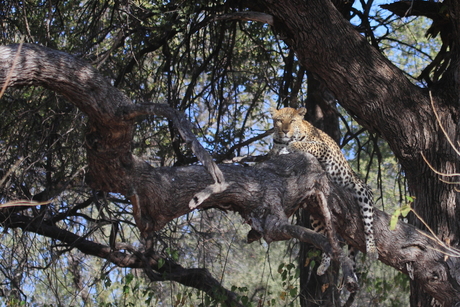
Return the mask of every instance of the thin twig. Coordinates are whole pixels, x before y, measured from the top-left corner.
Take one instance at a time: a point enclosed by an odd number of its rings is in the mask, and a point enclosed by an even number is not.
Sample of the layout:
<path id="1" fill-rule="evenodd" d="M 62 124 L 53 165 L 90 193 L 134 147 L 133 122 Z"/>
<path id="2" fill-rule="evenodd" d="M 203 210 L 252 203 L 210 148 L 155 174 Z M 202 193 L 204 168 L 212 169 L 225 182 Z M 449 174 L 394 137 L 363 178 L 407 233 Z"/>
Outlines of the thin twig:
<path id="1" fill-rule="evenodd" d="M 456 257 L 460 257 L 460 251 L 458 251 L 446 245 L 442 240 L 438 238 L 434 232 L 415 210 L 412 207 L 411 210 L 418 219 L 422 222 L 424 226 L 428 229 L 432 236 L 427 235 L 427 234 L 416 228 L 417 231 L 421 234 L 428 238 L 432 239 L 444 248 L 453 253 L 454 254 L 449 254 L 445 252 L 433 248 L 431 249 L 436 250 L 449 256 Z"/>
<path id="2" fill-rule="evenodd" d="M 421 155 L 424 160 L 431 170 L 437 174 L 442 176 L 451 177 L 460 176 L 460 174 L 458 173 L 448 174 L 437 171 L 429 162 L 426 158 L 422 152 Z M 447 182 L 445 183 L 449 183 L 451 182 Z"/>
<path id="3" fill-rule="evenodd" d="M 33 206 L 46 205 L 50 203 L 52 201 L 39 202 L 27 200 L 15 200 L 17 201 L 12 201 L 2 204 L 0 204 L 0 209 L 11 207 L 15 207 L 26 206 L 28 207 Z"/>

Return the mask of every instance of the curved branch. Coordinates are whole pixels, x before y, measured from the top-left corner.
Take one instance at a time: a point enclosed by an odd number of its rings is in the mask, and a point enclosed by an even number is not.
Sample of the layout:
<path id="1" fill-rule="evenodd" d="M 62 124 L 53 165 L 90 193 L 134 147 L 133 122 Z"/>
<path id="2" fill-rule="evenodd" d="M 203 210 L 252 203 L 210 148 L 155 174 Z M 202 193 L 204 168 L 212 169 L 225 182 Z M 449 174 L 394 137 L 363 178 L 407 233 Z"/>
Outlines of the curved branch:
<path id="1" fill-rule="evenodd" d="M 371 46 L 333 6 L 330 1 L 313 0 L 309 1 L 259 1 L 258 4 L 263 6 L 265 13 L 272 14 L 276 21 L 275 26 L 276 30 L 284 34 L 285 41 L 295 52 L 300 62 L 309 72 L 313 73 L 321 79 L 343 107 L 352 114 L 359 123 L 372 132 L 379 132 L 389 143 L 396 155 L 405 157 L 411 154 L 418 158 L 417 149 L 424 145 L 424 141 L 428 142 L 432 139 L 421 140 L 419 132 L 424 130 L 425 121 L 420 120 L 412 110 L 415 105 L 429 114 L 432 111 L 427 108 L 428 96 L 426 92 L 413 84 L 407 79 L 401 70 L 396 67 L 375 48 Z M 399 123 L 406 121 L 413 123 L 410 130 L 392 123 Z M 405 142 L 396 142 L 402 138 Z"/>
<path id="2" fill-rule="evenodd" d="M 86 62 L 63 52 L 41 46 L 30 44 L 13 44 L 6 46 L 0 46 L 0 86 L 14 87 L 36 85 L 50 89 L 63 95 L 89 116 L 92 120 L 105 122 L 110 119 L 115 119 L 114 115 L 119 106 L 123 104 L 131 104 L 130 100 L 120 91 L 114 89 L 108 81 L 99 72 Z"/>
<path id="3" fill-rule="evenodd" d="M 313 244 L 316 248 L 320 249 L 329 254 L 331 254 L 332 249 L 329 244 L 329 243 L 325 237 L 313 231 L 297 225 L 291 225 L 287 224 L 282 227 L 282 231 L 289 235 L 293 238 L 295 238 L 301 241 Z M 339 255 L 338 259 L 342 266 L 343 275 L 346 282 L 345 283 L 348 291 L 352 293 L 356 292 L 359 288 L 357 277 L 356 277 L 351 259 L 345 256 L 342 250 L 335 247 L 334 253 Z"/>

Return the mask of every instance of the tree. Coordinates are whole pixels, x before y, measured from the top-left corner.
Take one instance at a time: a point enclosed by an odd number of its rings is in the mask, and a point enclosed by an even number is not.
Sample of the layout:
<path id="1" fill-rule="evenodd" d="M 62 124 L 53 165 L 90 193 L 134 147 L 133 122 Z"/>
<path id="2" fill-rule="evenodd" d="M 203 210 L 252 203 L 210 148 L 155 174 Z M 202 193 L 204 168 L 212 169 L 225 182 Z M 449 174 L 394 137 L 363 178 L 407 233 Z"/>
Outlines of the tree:
<path id="1" fill-rule="evenodd" d="M 27 205 L 3 208 L 1 221 L 4 228 L 18 228 L 52 238 L 88 254 L 107 259 L 116 265 L 143 268 L 150 281 L 169 279 L 203 290 L 215 298 L 224 293 L 226 303 L 237 303 L 236 294 L 225 288 L 205 270 L 185 268 L 159 254 L 153 247 L 156 241 L 153 235 L 173 219 L 191 212 L 194 208 L 237 211 L 251 226 L 251 238 L 262 236 L 268 241 L 296 238 L 332 252 L 341 261 L 350 291 L 356 287 L 348 260 L 342 255 L 335 239 L 334 230 L 352 246 L 365 250 L 357 207 L 348 194 L 330 185 L 318 164 L 311 156 L 291 156 L 268 160 L 257 167 L 217 166 L 192 132 L 189 122 L 178 110 L 188 110 L 192 100 L 211 92 L 219 99 L 218 118 L 237 105 L 222 103 L 227 100 L 237 101 L 240 83 L 254 90 L 250 109 L 262 110 L 263 106 L 255 104 L 264 90 L 238 76 L 233 80 L 217 69 L 209 79 L 221 81 L 221 87 L 197 89 L 193 87 L 201 73 L 211 63 L 222 64 L 221 69 L 239 68 L 242 63 L 219 56 L 229 29 L 236 31 L 233 23 L 225 31 L 212 33 L 216 43 L 183 88 L 173 81 L 172 62 L 188 65 L 166 42 L 186 30 L 197 34 L 207 22 L 217 19 L 214 15 L 199 17 L 200 11 L 233 13 L 219 16 L 219 20 L 252 19 L 269 23 L 292 51 L 306 70 L 316 78 L 363 127 L 382 136 L 388 143 L 404 169 L 411 195 L 415 198 L 414 209 L 447 246 L 456 247 L 458 243 L 456 218 L 458 210 L 455 182 L 438 174 L 456 174 L 459 158 L 448 138 L 458 140 L 456 92 L 458 6 L 454 2 L 434 5 L 445 22 L 440 31 L 444 43 L 451 52 L 437 59 L 440 65 L 426 70 L 422 76 L 428 86 L 415 85 L 349 24 L 329 1 L 243 1 L 220 7 L 198 2 L 198 7 L 190 6 L 186 16 L 194 16 L 189 29 L 183 14 L 171 13 L 158 25 L 160 36 L 140 35 L 147 29 L 144 24 L 156 12 L 144 6 L 122 8 L 139 14 L 126 29 L 117 31 L 110 50 L 116 50 L 124 43 L 132 47 L 134 56 L 128 61 L 112 61 L 103 69 L 112 53 L 104 52 L 92 60 L 110 75 L 110 68 L 122 67 L 111 83 L 86 62 L 62 52 L 33 45 L 8 45 L 0 49 L 0 83 L 7 87 L 42 86 L 63 96 L 88 117 L 85 145 L 87 169 L 79 159 L 69 164 L 59 160 L 59 151 L 44 151 L 49 155 L 37 160 L 44 170 L 23 177 L 14 193 L 6 189 L 1 199 L 8 201 L 21 194 L 35 201 L 47 201 L 56 194 L 63 198 L 71 182 L 84 169 L 90 188 L 103 192 L 61 212 L 43 204 L 38 210 Z M 457 258 L 449 256 L 452 251 L 431 238 L 421 220 L 411 216 L 412 226 L 400 222 L 394 231 L 389 229 L 389 216 L 381 212 L 376 212 L 376 232 L 381 261 L 411 276 L 411 304 L 431 306 L 433 298 L 448 307 L 460 301 Z M 82 215 L 79 211 L 92 205 L 104 208 L 104 196 L 107 192 L 125 195 L 132 205 L 134 219 L 145 241 L 145 250 L 117 243 L 118 225 L 107 219 L 112 231 L 109 245 L 97 243 L 60 224 L 64 219 Z M 132 148 L 138 119 L 153 114 L 166 117 L 178 165 L 201 161 L 203 166 L 154 168 L 134 154 Z M 119 86 L 140 71 L 133 70 L 139 58 L 148 66 L 160 59 L 144 55 L 161 48 L 165 61 L 161 66 L 167 86 L 156 90 L 146 83 L 135 84 L 129 98 L 112 85 Z M 314 215 L 327 217 L 330 211 L 330 241 L 290 222 L 286 219 L 301 207 Z M 32 148 L 50 149 L 64 135 L 55 130 L 47 142 L 30 142 Z M 210 129 L 223 145 L 226 139 L 244 138 L 244 129 L 238 134 L 227 136 L 220 125 Z M 105 33 L 89 32 L 89 50 L 113 30 L 113 24 L 109 24 Z M 224 146 L 215 149 L 217 160 L 223 160 L 244 144 L 228 149 Z M 40 193 L 30 193 L 28 183 L 40 177 L 45 176 Z M 18 168 L 21 154 L 10 150 L 5 159 Z M 76 26 L 78 19 L 70 14 L 52 21 Z M 293 102 L 299 87 L 289 88 L 290 81 L 282 98 Z M 145 102 L 148 93 L 156 93 L 155 99 L 167 101 L 170 106 Z M 233 88 L 236 97 L 229 97 L 222 91 L 239 77 Z M 85 11 L 108 11 L 88 1 Z M 235 33 L 226 49 L 233 51 L 239 42 Z M 82 152 L 81 146 L 62 146 L 61 151 Z M 36 96 L 33 92 L 23 91 L 23 105 Z M 3 170 L 2 180 L 6 180 L 15 168 Z M 190 149 L 183 149 L 177 131 Z M 206 146 L 206 132 L 197 136 Z M 61 112 L 68 113 L 75 109 L 65 106 Z M 88 30 L 94 24 L 103 20 L 88 21 Z M 188 40 L 178 44 L 187 48 L 191 45 Z M 11 103 L 16 101 L 9 96 L 1 98 Z M 66 7 L 57 7 L 52 13 L 64 11 Z M 32 122 L 26 122 L 31 131 L 36 130 Z M 166 11 L 175 12 L 173 3 Z M 260 33 L 267 33 L 267 27 L 261 27 Z M 246 12 L 246 7 L 259 13 Z M 52 43 L 49 32 L 46 41 Z M 160 164 L 166 164 L 164 154 Z M 55 122 L 50 127 L 61 127 Z M 191 118 L 200 112 L 195 110 Z"/>

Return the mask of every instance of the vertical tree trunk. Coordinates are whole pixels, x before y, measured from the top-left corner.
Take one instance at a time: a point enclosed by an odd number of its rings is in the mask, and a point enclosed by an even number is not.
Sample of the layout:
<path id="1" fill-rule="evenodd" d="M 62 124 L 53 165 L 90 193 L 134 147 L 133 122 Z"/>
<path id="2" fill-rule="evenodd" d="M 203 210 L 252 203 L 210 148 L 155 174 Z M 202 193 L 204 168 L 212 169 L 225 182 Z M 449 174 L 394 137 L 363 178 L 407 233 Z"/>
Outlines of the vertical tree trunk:
<path id="1" fill-rule="evenodd" d="M 338 264 L 333 261 L 330 270 L 335 274 L 328 273 L 323 276 L 317 276 L 316 271 L 317 265 L 311 273 L 310 265 L 306 267 L 302 266 L 308 258 L 308 254 L 313 248 L 311 245 L 301 242 L 299 261 L 301 265 L 300 282 L 301 296 L 300 301 L 302 307 L 329 306 L 340 307 L 340 294 L 336 286 L 338 282 L 338 273 L 340 269 Z M 308 111 L 306 117 L 307 120 L 330 136 L 339 144 L 341 140 L 338 115 L 335 108 L 336 104 L 335 98 L 313 74 L 307 72 L 308 80 L 308 88 L 306 106 Z M 350 1 L 334 0 L 333 2 L 344 18 L 349 19 L 350 8 L 353 3 Z M 309 214 L 304 211 L 300 211 L 302 225 L 309 225 Z M 321 287 L 326 284 L 331 285 L 325 290 Z"/>
<path id="2" fill-rule="evenodd" d="M 452 230 L 457 229 L 458 217 L 458 213 L 456 207 L 458 208 L 458 198 L 455 197 L 455 192 L 452 187 L 447 186 L 443 183 L 435 176 L 426 174 L 432 171 L 426 167 L 422 167 L 427 173 L 423 176 L 419 176 L 413 175 L 411 171 L 406 173 L 410 194 L 415 196 L 413 208 L 435 233 L 439 239 L 447 243 L 456 245 L 458 238 L 457 234 Z M 411 280 L 411 296 L 410 298 L 411 306 L 419 306 L 423 307 L 434 306 L 438 306 L 432 297 L 424 292 L 418 281 Z M 409 223 L 416 225 L 419 229 L 427 229 L 420 220 L 415 215 L 411 214 L 409 218 Z"/>
<path id="3" fill-rule="evenodd" d="M 422 158 L 413 165 L 404 167 L 408 184 L 410 195 L 415 197 L 413 208 L 422 220 L 411 214 L 409 217 L 409 222 L 419 228 L 424 230 L 428 230 L 424 223 L 425 222 L 431 229 L 439 239 L 451 246 L 458 246 L 459 240 L 459 220 L 460 214 L 459 210 L 460 206 L 455 184 L 447 184 L 441 180 L 453 182 L 458 181 L 458 177 L 456 178 L 441 176 L 435 173 Z M 448 174 L 459 173 L 459 158 L 448 142 L 446 142 L 447 138 L 441 130 L 441 128 L 431 132 L 433 147 L 424 152 L 425 157 L 435 170 L 441 173 Z M 436 111 L 439 115 L 443 126 L 446 130 L 448 136 L 457 144 L 458 134 L 458 119 L 452 117 L 453 112 L 447 108 L 439 106 L 448 106 L 448 102 L 443 103 L 435 98 L 435 107 Z M 410 301 L 412 306 L 430 307 L 439 305 L 433 298 L 422 290 L 419 282 L 411 280 L 411 294 Z"/>
<path id="4" fill-rule="evenodd" d="M 340 307 L 340 294 L 336 286 L 337 286 L 340 267 L 336 262 L 332 262 L 328 272 L 322 276 L 318 276 L 316 272 L 319 262 L 313 267 L 309 265 L 311 260 L 309 254 L 313 251 L 317 250 L 313 245 L 303 242 L 299 242 L 300 246 L 299 255 L 299 261 L 300 273 L 299 277 L 300 295 L 300 305 L 303 307 Z M 309 226 L 309 214 L 304 210 L 300 210 L 299 215 L 299 221 L 302 226 Z"/>
<path id="5" fill-rule="evenodd" d="M 331 306 L 340 307 L 340 303 L 339 298 L 340 294 L 336 286 L 338 282 L 338 276 L 339 266 L 334 262 L 331 263 L 331 267 L 327 273 L 323 276 L 319 276 L 315 273 L 319 263 L 313 268 L 306 264 L 309 260 L 309 253 L 315 248 L 310 244 L 300 242 L 299 260 L 300 270 L 300 302 L 302 307 Z M 319 128 L 327 133 L 335 140 L 339 143 L 340 137 L 340 132 L 337 113 L 335 109 L 335 101 L 332 95 L 322 86 L 320 81 L 315 79 L 313 75 L 307 73 L 308 77 L 308 89 L 306 105 L 307 111 L 306 119 Z M 308 211 L 301 210 L 299 215 L 301 225 L 306 226 L 310 226 Z M 329 287 L 323 288 L 326 284 Z"/>

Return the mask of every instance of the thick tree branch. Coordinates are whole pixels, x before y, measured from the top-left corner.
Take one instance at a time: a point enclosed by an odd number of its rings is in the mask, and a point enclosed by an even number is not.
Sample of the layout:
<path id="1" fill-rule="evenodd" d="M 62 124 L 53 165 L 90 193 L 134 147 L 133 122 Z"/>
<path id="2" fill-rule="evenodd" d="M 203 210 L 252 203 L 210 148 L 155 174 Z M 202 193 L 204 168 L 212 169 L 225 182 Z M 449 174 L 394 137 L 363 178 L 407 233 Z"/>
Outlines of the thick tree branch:
<path id="1" fill-rule="evenodd" d="M 371 131 L 377 132 L 385 138 L 397 156 L 407 158 L 419 158 L 419 149 L 431 146 L 433 139 L 422 132 L 433 126 L 432 113 L 429 107 L 429 99 L 427 92 L 412 84 L 400 70 L 368 43 L 334 7 L 330 1 L 311 0 L 313 1 L 258 1 L 259 6 L 264 8 L 264 12 L 274 16 L 276 32 L 281 32 L 287 43 L 295 52 L 302 65 L 321 80 L 334 95 L 343 107 L 362 125 Z M 411 129 L 406 129 L 398 124 L 405 121 L 412 122 Z M 417 114 L 412 111 L 415 105 L 420 110 Z M 247 6 L 251 7 L 253 3 L 248 1 Z M 328 25 L 319 28 L 318 25 Z"/>
<path id="2" fill-rule="evenodd" d="M 73 103 L 81 110 L 87 114 L 91 114 L 91 119 L 105 123 L 109 119 L 115 119 L 114 115 L 120 105 L 132 103 L 121 91 L 114 91 L 110 83 L 89 64 L 66 53 L 40 46 L 29 44 L 24 44 L 17 58 L 16 56 L 20 46 L 19 44 L 5 46 L 0 47 L 0 61 L 2 70 L 0 81 L 0 85 L 4 86 L 7 76 L 9 81 L 7 86 L 28 86 L 32 85 L 44 87 L 60 93 Z M 74 73 L 60 73 L 65 71 Z M 100 103 L 103 101 L 112 103 Z"/>
<path id="3" fill-rule="evenodd" d="M 20 44 L 0 47 L 0 63 L 4 73 L 0 77 L 0 87 L 35 85 L 43 86 L 64 95 L 81 110 L 87 114 L 90 120 L 90 126 L 87 138 L 87 145 L 94 158 L 111 161 L 115 157 L 124 156 L 123 163 L 128 165 L 135 163 L 131 155 L 130 148 L 133 132 L 132 120 L 137 116 L 144 114 L 155 114 L 166 117 L 172 120 L 189 146 L 203 164 L 207 167 L 215 182 L 215 192 L 225 189 L 225 181 L 221 172 L 207 151 L 201 146 L 192 132 L 191 126 L 185 117 L 166 105 L 158 104 L 143 105 L 139 104 L 134 105 L 122 92 L 116 89 L 101 75 L 87 63 L 65 53 L 47 48 L 29 44 Z M 133 188 L 129 182 L 122 181 L 116 190 L 128 194 L 133 193 Z M 73 74 L 55 74 L 60 71 L 73 72 Z M 106 184 L 113 191 L 114 185 Z M 111 167 L 119 167 L 118 162 Z M 100 185 L 100 189 L 105 189 L 104 185 Z"/>

